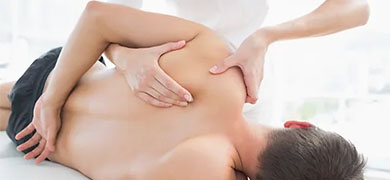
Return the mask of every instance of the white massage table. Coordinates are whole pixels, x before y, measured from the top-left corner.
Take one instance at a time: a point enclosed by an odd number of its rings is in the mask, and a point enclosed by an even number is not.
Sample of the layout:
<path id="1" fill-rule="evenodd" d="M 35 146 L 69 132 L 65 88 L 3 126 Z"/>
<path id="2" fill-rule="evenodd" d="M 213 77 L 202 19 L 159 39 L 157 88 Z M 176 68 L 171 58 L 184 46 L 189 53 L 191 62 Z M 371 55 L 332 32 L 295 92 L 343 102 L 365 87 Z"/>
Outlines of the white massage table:
<path id="1" fill-rule="evenodd" d="M 33 160 L 26 161 L 23 157 L 24 153 L 16 151 L 16 147 L 8 137 L 5 131 L 0 131 L 0 180 L 63 180 L 87 180 L 89 179 L 77 171 L 71 169 L 59 164 L 48 161 L 45 161 L 38 165 L 34 164 Z"/>
<path id="2" fill-rule="evenodd" d="M 21 152 L 16 151 L 16 147 L 11 141 L 6 134 L 5 131 L 0 131 L 0 180 L 88 180 L 89 178 L 74 170 L 59 164 L 48 161 L 45 161 L 38 165 L 34 164 L 33 160 L 26 161 L 23 157 L 25 155 Z M 365 179 L 368 180 L 390 180 L 390 173 L 385 173 L 380 176 L 384 178 L 372 178 L 377 177 L 375 174 L 369 173 L 367 174 L 372 174 L 372 176 L 368 175 Z"/>

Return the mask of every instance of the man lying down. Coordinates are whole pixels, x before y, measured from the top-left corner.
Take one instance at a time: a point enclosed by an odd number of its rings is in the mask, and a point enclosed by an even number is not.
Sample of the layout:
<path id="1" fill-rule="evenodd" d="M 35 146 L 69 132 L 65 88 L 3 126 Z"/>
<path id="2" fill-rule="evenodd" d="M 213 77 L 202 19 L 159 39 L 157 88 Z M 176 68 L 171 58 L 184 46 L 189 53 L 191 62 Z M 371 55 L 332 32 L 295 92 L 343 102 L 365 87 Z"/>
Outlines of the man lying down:
<path id="1" fill-rule="evenodd" d="M 17 82 L 3 84 L 1 89 L 8 93 L 10 102 L 2 101 L 2 112 L 8 107 L 11 112 L 8 123 L 7 133 L 18 146 L 18 150 L 26 152 L 27 159 L 44 154 L 43 148 L 46 142 L 32 124 L 34 107 L 36 102 L 35 111 L 50 112 L 50 108 L 61 107 L 61 120 L 55 127 L 61 127 L 57 137 L 55 151 L 48 156 L 49 160 L 75 169 L 93 179 L 136 179 L 144 180 L 175 179 L 212 180 L 245 179 L 244 175 L 254 180 L 358 180 L 363 179 L 364 160 L 349 141 L 334 133 L 324 131 L 307 123 L 289 122 L 285 124 L 286 128 L 272 128 L 257 124 L 251 124 L 243 119 L 242 110 L 246 94 L 241 72 L 238 68 L 232 68 L 225 73 L 215 76 L 209 74 L 208 69 L 222 59 L 230 55 L 231 51 L 225 42 L 214 32 L 201 25 L 174 17 L 140 11 L 127 7 L 97 2 L 89 2 L 76 27 L 63 49 L 58 48 L 50 51 L 37 59 Z M 185 107 L 173 106 L 169 108 L 160 108 L 149 105 L 135 96 L 118 68 L 108 69 L 100 62 L 96 61 L 111 43 L 134 48 L 143 48 L 134 50 L 135 58 L 147 59 L 154 55 L 151 47 L 180 40 L 186 40 L 185 46 L 161 56 L 159 63 L 164 71 L 191 92 L 194 100 Z M 184 46 L 183 41 L 179 41 L 175 46 Z M 1 98 L 6 99 L 6 92 Z M 43 113 L 36 113 L 38 118 Z"/>

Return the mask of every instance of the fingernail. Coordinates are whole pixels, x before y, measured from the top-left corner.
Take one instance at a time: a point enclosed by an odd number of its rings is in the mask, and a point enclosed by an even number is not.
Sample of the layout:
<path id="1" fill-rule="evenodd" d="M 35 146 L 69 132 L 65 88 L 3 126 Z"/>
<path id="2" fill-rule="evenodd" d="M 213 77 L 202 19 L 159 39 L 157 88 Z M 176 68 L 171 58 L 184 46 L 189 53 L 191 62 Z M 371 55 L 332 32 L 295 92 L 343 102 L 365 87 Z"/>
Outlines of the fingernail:
<path id="1" fill-rule="evenodd" d="M 218 67 L 217 66 L 213 66 L 212 69 L 211 67 L 209 71 L 213 73 L 215 73 Z"/>
<path id="2" fill-rule="evenodd" d="M 183 44 L 185 44 L 185 40 L 182 40 L 178 42 L 180 45 Z"/>
<path id="3" fill-rule="evenodd" d="M 189 102 L 192 102 L 192 98 L 187 94 L 185 96 L 184 94 L 184 98 Z"/>
<path id="4" fill-rule="evenodd" d="M 189 104 L 186 102 L 179 102 L 179 105 L 182 106 L 187 106 Z"/>

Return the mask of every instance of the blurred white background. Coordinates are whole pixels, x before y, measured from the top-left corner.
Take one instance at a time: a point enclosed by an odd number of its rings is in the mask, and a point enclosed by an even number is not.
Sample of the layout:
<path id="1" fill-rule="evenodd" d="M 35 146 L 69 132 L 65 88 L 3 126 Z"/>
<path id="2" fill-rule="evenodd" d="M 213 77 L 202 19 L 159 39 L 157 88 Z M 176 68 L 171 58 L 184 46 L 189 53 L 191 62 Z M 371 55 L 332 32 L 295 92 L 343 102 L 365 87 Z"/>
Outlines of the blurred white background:
<path id="1" fill-rule="evenodd" d="M 357 147 L 368 159 L 368 176 L 377 176 L 390 178 L 390 56 L 390 26 L 388 18 L 390 17 L 390 0 L 372 0 L 368 2 L 371 8 L 371 18 L 366 26 L 325 37 L 281 42 L 272 45 L 267 53 L 265 71 L 265 78 L 261 87 L 259 104 L 251 111 L 256 111 L 259 116 L 247 118 L 280 127 L 285 120 L 297 119 L 310 121 L 324 129 L 338 132 L 353 142 Z M 20 76 L 32 61 L 42 53 L 54 47 L 63 45 L 88 0 L 0 0 L 0 80 L 15 79 Z M 273 0 L 269 1 L 270 11 L 266 19 L 265 25 L 276 24 L 299 16 L 309 12 L 321 4 L 323 0 Z M 152 11 L 169 13 L 164 0 L 144 0 L 143 9 Z"/>

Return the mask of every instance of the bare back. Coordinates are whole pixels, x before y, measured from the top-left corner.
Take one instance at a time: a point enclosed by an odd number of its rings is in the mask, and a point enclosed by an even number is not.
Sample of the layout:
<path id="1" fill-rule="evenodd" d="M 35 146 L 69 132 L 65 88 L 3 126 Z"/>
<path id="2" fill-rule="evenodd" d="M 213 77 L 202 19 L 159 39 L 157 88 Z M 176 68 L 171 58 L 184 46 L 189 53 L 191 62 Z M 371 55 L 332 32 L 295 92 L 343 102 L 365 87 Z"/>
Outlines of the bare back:
<path id="1" fill-rule="evenodd" d="M 158 179 L 175 179 L 175 173 L 185 173 L 186 170 L 191 169 L 191 173 L 206 173 L 207 168 L 226 168 L 225 179 L 234 179 L 234 174 L 232 158 L 235 154 L 234 148 L 229 141 L 229 135 L 234 129 L 234 123 L 240 119 L 245 97 L 245 89 L 242 80 L 241 73 L 238 68 L 232 68 L 225 73 L 217 76 L 209 74 L 208 69 L 231 53 L 225 42 L 212 32 L 208 31 L 198 35 L 182 49 L 168 53 L 162 56 L 159 62 L 164 71 L 192 93 L 195 101 L 186 107 L 157 108 L 145 103 L 136 97 L 128 86 L 124 78 L 116 69 L 106 69 L 97 64 L 89 72 L 84 75 L 70 95 L 64 107 L 62 114 L 62 128 L 58 136 L 56 152 L 49 159 L 76 169 L 94 179 L 155 179 L 162 170 L 167 177 L 158 177 Z M 192 156 L 198 156 L 208 158 L 212 157 L 218 167 L 208 167 L 204 162 L 194 162 Z M 165 171 L 172 171 L 168 175 Z M 188 163 L 187 159 L 193 161 Z"/>

